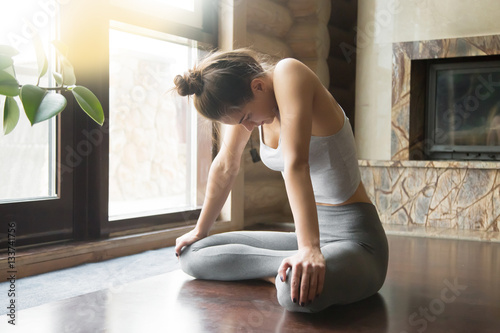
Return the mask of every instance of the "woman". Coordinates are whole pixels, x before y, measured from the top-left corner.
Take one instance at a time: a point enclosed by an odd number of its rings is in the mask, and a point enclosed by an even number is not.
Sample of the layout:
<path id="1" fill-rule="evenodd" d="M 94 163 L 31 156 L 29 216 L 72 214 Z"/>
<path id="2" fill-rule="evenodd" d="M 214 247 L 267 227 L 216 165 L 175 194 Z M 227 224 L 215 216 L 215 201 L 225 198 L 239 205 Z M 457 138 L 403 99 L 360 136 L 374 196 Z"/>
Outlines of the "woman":
<path id="1" fill-rule="evenodd" d="M 285 59 L 272 66 L 267 66 L 249 49 L 211 54 L 192 70 L 174 79 L 178 93 L 183 96 L 194 95 L 194 105 L 200 113 L 210 119 L 229 125 L 219 152 L 210 168 L 206 197 L 196 227 L 176 240 L 175 251 L 185 272 L 197 278 L 218 280 L 271 279 L 275 282 L 279 303 L 290 311 L 317 312 L 333 304 L 344 304 L 360 300 L 374 294 L 381 288 L 386 276 L 388 257 L 387 240 L 375 208 L 371 203 L 361 182 L 351 127 L 342 109 L 309 68 L 297 60 Z M 268 167 L 282 172 L 295 225 L 295 233 L 250 231 L 230 232 L 206 237 L 227 198 L 239 168 L 241 156 L 252 131 L 257 125 L 260 131 L 262 160 Z"/>

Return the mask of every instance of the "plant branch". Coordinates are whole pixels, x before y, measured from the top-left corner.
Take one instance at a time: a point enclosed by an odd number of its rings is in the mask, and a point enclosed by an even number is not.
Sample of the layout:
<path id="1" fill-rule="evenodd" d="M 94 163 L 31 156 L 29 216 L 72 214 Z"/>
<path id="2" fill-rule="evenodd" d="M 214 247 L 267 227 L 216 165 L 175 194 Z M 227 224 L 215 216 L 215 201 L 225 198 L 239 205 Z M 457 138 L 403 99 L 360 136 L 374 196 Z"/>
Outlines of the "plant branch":
<path id="1" fill-rule="evenodd" d="M 52 91 L 63 90 L 67 91 L 68 89 L 68 87 L 61 86 L 59 87 L 38 87 L 40 88 L 48 91 Z M 22 88 L 23 86 L 24 85 L 19 85 L 19 88 Z"/>

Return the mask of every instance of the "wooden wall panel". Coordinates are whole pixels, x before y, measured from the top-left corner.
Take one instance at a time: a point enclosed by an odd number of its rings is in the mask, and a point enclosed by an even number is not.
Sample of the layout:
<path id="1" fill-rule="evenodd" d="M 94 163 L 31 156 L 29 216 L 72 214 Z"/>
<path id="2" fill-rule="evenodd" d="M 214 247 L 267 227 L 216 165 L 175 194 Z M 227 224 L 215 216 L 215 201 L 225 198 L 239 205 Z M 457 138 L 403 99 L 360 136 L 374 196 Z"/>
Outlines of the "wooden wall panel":
<path id="1" fill-rule="evenodd" d="M 247 15 L 246 19 L 247 25 L 246 45 L 276 58 L 295 57 L 312 69 L 344 109 L 354 129 L 354 101 L 356 65 L 355 58 L 357 11 L 357 0 L 246 0 Z M 268 170 L 261 162 L 253 163 L 250 157 L 250 144 L 244 153 L 245 177 L 244 214 L 245 226 L 255 223 L 287 221 L 291 223 L 292 217 L 283 180 L 279 173 Z M 257 149 L 259 145 L 258 129 L 252 135 L 253 144 Z"/>
<path id="2" fill-rule="evenodd" d="M 330 46 L 328 58 L 329 71 L 330 75 L 330 83 L 329 90 L 344 109 L 350 120 L 351 125 L 354 132 L 355 114 L 355 86 L 356 64 L 356 36 L 357 14 L 358 0 L 331 0 L 332 7 L 328 27 L 330 38 Z"/>

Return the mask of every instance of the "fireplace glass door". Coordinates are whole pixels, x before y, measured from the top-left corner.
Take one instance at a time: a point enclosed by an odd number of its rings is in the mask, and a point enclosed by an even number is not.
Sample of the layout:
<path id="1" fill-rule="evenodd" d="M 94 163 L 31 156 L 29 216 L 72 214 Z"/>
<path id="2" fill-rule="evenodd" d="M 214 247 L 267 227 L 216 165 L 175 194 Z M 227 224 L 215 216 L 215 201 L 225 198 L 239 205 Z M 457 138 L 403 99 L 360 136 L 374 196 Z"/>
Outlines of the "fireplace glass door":
<path id="1" fill-rule="evenodd" d="M 500 61 L 486 61 L 482 62 L 456 62 L 444 64 L 430 64 L 429 71 L 427 122 L 427 155 L 437 159 L 464 159 L 495 160 L 500 157 Z"/>

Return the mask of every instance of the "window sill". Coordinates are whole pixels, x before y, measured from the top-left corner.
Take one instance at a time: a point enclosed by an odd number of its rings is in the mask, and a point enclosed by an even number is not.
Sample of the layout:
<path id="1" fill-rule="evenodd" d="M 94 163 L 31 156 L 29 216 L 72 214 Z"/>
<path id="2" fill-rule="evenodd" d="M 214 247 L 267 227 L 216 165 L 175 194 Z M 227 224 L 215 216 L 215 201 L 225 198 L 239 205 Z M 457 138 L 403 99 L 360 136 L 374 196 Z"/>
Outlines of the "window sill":
<path id="1" fill-rule="evenodd" d="M 176 238 L 192 229 L 191 225 L 164 230 L 124 236 L 116 237 L 103 240 L 67 243 L 26 249 L 17 249 L 15 256 L 15 269 L 9 268 L 8 256 L 6 251 L 0 252 L 0 271 L 2 275 L 0 277 L 4 282 L 7 277 L 15 271 L 16 278 L 21 278 L 49 272 L 88 263 L 97 262 L 147 251 L 175 245 Z M 230 222 L 222 221 L 215 224 L 211 233 L 218 233 L 232 230 Z"/>

